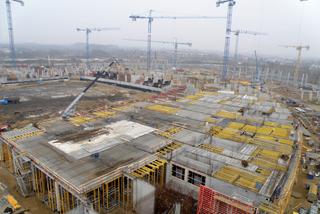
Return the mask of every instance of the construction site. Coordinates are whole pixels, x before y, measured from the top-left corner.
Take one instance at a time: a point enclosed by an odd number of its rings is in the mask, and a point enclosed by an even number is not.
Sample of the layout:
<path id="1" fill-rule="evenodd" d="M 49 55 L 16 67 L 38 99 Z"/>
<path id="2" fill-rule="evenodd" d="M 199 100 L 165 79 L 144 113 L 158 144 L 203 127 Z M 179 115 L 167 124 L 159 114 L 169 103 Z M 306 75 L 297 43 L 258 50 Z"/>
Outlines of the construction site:
<path id="1" fill-rule="evenodd" d="M 304 62 L 301 56 L 312 47 L 308 45 L 279 45 L 283 49 L 295 50 L 299 56 L 293 60 L 268 58 L 254 50 L 254 56 L 239 53 L 239 36 L 267 37 L 269 33 L 232 28 L 232 11 L 237 8 L 235 0 L 216 0 L 217 7 L 227 6 L 227 16 L 184 16 L 158 15 L 156 10 L 150 9 L 147 15 L 131 15 L 125 18 L 134 21 L 147 20 L 147 39 L 122 38 L 126 41 L 146 44 L 146 52 L 136 48 L 105 47 L 90 43 L 91 36 L 102 31 L 123 31 L 117 27 L 88 27 L 76 28 L 77 34 L 82 33 L 86 42 L 81 48 L 83 55 L 78 55 L 78 46 L 15 45 L 13 36 L 12 5 L 25 6 L 22 0 L 6 0 L 9 39 L 8 52 L 0 46 L 0 97 L 0 213 L 9 214 L 90 214 L 120 213 L 158 214 L 320 214 L 320 62 L 314 59 Z M 199 50 L 190 50 L 194 43 L 178 40 L 152 39 L 152 26 L 156 21 L 165 20 L 172 21 L 179 20 L 222 20 L 227 22 L 223 55 Z M 154 44 L 172 46 L 173 50 L 161 49 L 153 52 Z M 229 54 L 231 38 L 235 41 L 234 57 Z M 187 48 L 180 51 L 180 45 Z"/>

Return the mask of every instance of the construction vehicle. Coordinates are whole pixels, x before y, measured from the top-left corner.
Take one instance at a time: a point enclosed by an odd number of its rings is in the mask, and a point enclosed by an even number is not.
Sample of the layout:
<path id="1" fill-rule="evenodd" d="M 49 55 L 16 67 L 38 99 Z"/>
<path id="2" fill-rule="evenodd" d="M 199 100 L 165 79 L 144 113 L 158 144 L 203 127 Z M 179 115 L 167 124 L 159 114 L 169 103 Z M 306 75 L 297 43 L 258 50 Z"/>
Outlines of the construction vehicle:
<path id="1" fill-rule="evenodd" d="M 0 213 L 11 214 L 27 214 L 27 210 L 26 210 L 23 208 L 21 206 L 17 201 L 12 195 L 8 193 L 7 188 L 4 184 L 0 183 Z"/>
<path id="2" fill-rule="evenodd" d="M 99 78 L 105 76 L 110 70 L 114 64 L 119 64 L 117 59 L 113 59 L 113 60 L 109 65 L 107 69 L 105 71 L 97 72 L 96 77 L 79 95 L 74 99 L 70 105 L 66 108 L 62 114 L 62 118 L 65 119 L 67 119 L 74 113 L 76 105 L 77 105 L 80 100 L 91 87 L 97 82 Z"/>
<path id="3" fill-rule="evenodd" d="M 3 97 L 5 98 L 0 99 L 0 105 L 16 104 L 18 104 L 20 102 L 20 98 L 18 97 L 9 97 L 11 98 L 7 97 Z"/>

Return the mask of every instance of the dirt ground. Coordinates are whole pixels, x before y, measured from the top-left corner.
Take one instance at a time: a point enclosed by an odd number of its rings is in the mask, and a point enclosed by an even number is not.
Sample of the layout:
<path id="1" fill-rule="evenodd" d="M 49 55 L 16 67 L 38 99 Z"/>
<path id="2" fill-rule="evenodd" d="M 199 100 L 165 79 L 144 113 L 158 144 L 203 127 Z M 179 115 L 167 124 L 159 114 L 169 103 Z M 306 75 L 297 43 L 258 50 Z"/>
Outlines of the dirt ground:
<path id="1" fill-rule="evenodd" d="M 8 192 L 14 196 L 14 197 L 20 204 L 23 208 L 28 210 L 33 214 L 53 214 L 53 212 L 48 209 L 43 203 L 34 196 L 32 196 L 25 198 L 18 193 L 16 189 L 16 182 L 14 176 L 9 172 L 2 166 L 0 164 L 0 182 L 6 185 L 8 189 Z"/>
<path id="2" fill-rule="evenodd" d="M 23 85 L 8 85 L 0 86 L 0 99 L 4 97 L 19 97 L 21 102 L 17 104 L 0 105 L 0 124 L 9 124 L 13 127 L 22 127 L 30 123 L 34 123 L 41 120 L 58 116 L 89 83 L 84 81 L 68 81 L 66 82 L 51 82 L 39 84 L 38 83 Z M 82 111 L 108 105 L 114 105 L 115 103 L 141 100 L 150 96 L 150 93 L 144 93 L 144 92 L 111 86 L 106 84 L 96 83 L 86 94 L 80 101 L 75 110 Z"/>

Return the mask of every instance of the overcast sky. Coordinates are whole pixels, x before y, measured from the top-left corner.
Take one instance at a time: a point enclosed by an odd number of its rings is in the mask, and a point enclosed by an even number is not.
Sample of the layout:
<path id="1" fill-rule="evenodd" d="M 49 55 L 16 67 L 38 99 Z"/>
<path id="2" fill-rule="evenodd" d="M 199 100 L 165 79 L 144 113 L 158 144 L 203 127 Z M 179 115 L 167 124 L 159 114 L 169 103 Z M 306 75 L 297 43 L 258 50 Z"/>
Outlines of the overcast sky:
<path id="1" fill-rule="evenodd" d="M 112 31 L 98 32 L 91 35 L 91 42 L 95 43 L 128 46 L 143 45 L 135 42 L 123 41 L 124 38 L 146 39 L 147 33 L 147 20 L 131 21 L 128 17 L 133 14 L 147 15 L 149 9 L 155 10 L 154 15 L 169 15 L 180 16 L 187 15 L 226 16 L 227 8 L 226 4 L 216 7 L 215 0 L 25 0 L 25 6 L 23 7 L 13 1 L 12 5 L 14 30 L 16 44 L 26 42 L 52 44 L 71 44 L 85 41 L 85 34 L 74 30 L 78 27 L 120 27 L 121 31 Z M 311 49 L 305 53 L 304 57 L 320 57 L 320 0 L 310 0 L 306 2 L 300 2 L 300 0 L 238 0 L 234 9 L 232 29 L 241 29 L 268 33 L 267 36 L 240 35 L 239 53 L 253 54 L 254 49 L 261 54 L 277 55 L 284 57 L 296 57 L 296 50 L 279 47 L 279 45 L 288 45 L 303 44 L 310 45 Z M 202 20 L 154 20 L 153 25 L 153 40 L 171 40 L 175 37 L 184 42 L 192 42 L 195 49 L 223 52 L 226 20 L 220 19 L 214 20 L 210 19 Z M 8 43 L 7 22 L 5 10 L 5 0 L 1 0 L 0 5 L 0 43 Z M 231 43 L 231 54 L 233 54 L 235 40 L 232 36 Z"/>

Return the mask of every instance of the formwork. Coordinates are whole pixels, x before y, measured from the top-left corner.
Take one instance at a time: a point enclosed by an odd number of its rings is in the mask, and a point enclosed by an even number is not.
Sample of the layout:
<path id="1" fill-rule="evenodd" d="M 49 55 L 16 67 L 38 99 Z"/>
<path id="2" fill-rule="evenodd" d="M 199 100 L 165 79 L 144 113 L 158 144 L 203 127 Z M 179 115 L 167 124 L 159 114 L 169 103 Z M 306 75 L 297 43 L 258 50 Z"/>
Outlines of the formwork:
<path id="1" fill-rule="evenodd" d="M 123 141 L 105 149 L 98 143 L 94 143 L 88 148 L 92 150 L 90 154 L 83 153 L 80 146 L 76 155 L 67 150 L 60 149 L 51 145 L 48 141 L 48 132 L 58 133 L 59 130 L 48 128 L 46 133 L 34 127 L 28 127 L 21 129 L 16 129 L 11 132 L 3 133 L 0 138 L 2 149 L 3 160 L 7 169 L 15 176 L 20 191 L 26 196 L 33 194 L 51 210 L 60 214 L 66 213 L 76 208 L 83 207 L 91 208 L 100 213 L 105 213 L 117 208 L 121 208 L 124 210 L 133 210 L 133 181 L 137 178 L 129 174 L 133 172 L 141 178 L 153 184 L 158 184 L 163 185 L 165 178 L 165 169 L 166 161 L 157 158 L 126 143 L 130 139 L 141 136 L 153 131 L 152 128 L 126 121 L 120 121 L 112 128 L 115 132 L 109 133 L 110 137 L 104 140 L 103 145 L 121 140 Z M 36 130 L 38 134 L 28 134 Z M 97 152 L 94 150 L 98 144 Z M 67 146 L 67 142 L 61 141 Z M 94 142 L 93 137 L 90 142 Z M 126 135 L 121 134 L 124 131 Z M 77 141 L 72 143 L 76 145 Z M 98 157 L 94 156 L 98 153 Z"/>
<path id="2" fill-rule="evenodd" d="M 233 198 L 220 193 L 212 189 L 205 186 L 200 186 L 199 193 L 198 205 L 197 214 L 252 214 L 256 213 L 255 209 L 252 205 L 246 204 L 240 201 Z"/>

